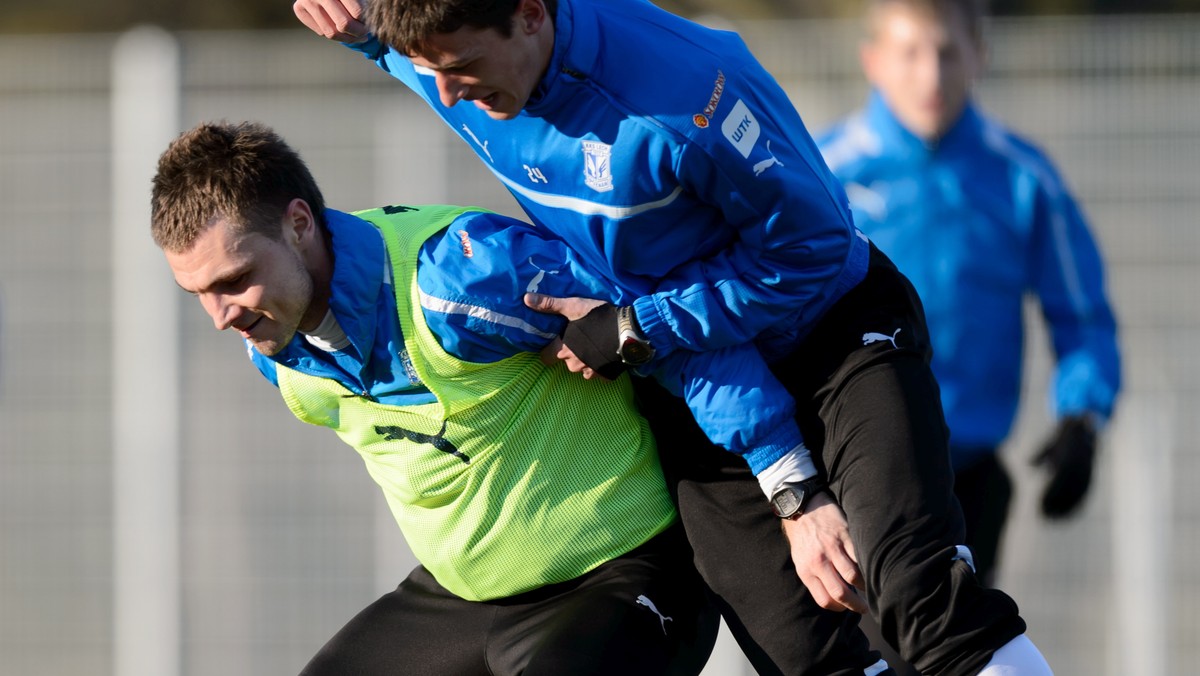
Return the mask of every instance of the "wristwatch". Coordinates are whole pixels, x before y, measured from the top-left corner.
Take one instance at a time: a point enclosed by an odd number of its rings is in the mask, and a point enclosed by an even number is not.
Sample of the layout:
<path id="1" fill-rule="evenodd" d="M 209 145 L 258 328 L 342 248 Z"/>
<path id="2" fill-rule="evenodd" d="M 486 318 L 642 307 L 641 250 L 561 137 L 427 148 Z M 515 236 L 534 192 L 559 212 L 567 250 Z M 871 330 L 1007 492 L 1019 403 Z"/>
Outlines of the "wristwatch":
<path id="1" fill-rule="evenodd" d="M 624 364 L 632 366 L 639 366 L 648 362 L 654 357 L 655 351 L 648 340 L 641 333 L 638 327 L 632 306 L 622 306 L 617 308 L 617 314 L 619 337 L 619 341 L 617 353 Z"/>
<path id="2" fill-rule="evenodd" d="M 802 515 L 811 499 L 826 488 L 826 482 L 821 477 L 812 477 L 797 483 L 785 483 L 773 494 L 770 500 L 774 512 L 779 518 L 792 519 Z"/>

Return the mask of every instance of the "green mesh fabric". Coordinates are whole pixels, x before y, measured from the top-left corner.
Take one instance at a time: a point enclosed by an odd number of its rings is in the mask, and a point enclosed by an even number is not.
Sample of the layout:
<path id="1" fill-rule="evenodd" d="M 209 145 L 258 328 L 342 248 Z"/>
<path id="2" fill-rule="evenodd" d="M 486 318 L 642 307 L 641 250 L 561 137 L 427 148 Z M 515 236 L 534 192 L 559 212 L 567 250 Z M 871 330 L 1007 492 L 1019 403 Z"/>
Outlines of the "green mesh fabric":
<path id="1" fill-rule="evenodd" d="M 329 427 L 360 453 L 372 477 L 379 484 L 414 554 L 448 590 L 469 601 L 498 598 L 573 578 L 637 546 L 667 527 L 676 517 L 668 497 L 648 425 L 636 413 L 627 376 L 613 382 L 586 381 L 562 367 L 545 368 L 534 354 L 521 354 L 493 364 L 468 364 L 445 353 L 424 322 L 417 295 L 415 263 L 420 244 L 466 210 L 448 207 L 421 207 L 400 214 L 374 210 L 357 214 L 382 229 L 392 262 L 401 325 L 415 369 L 438 403 L 406 407 L 387 406 L 358 397 L 337 383 L 278 367 L 281 392 L 292 411 L 303 421 Z"/>

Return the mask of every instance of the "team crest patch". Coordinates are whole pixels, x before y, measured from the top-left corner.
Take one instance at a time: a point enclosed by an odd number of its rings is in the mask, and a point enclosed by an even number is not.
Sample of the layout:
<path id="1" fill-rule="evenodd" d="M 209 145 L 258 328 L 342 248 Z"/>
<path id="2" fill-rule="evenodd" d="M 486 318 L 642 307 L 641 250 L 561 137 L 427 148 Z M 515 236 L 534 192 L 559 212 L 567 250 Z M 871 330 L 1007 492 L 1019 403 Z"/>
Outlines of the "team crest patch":
<path id="1" fill-rule="evenodd" d="M 582 146 L 585 162 L 585 182 L 587 186 L 598 192 L 606 192 L 613 190 L 613 182 L 611 170 L 611 145 L 593 141 L 583 141 Z"/>

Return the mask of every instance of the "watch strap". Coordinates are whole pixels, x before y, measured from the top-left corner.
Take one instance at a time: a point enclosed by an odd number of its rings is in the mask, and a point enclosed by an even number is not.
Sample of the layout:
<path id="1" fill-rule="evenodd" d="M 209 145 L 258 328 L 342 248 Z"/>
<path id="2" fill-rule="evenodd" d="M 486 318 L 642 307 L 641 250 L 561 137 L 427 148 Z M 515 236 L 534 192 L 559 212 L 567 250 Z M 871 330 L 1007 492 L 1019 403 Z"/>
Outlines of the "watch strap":
<path id="1" fill-rule="evenodd" d="M 618 348 L 619 357 L 624 364 L 631 366 L 639 366 L 648 362 L 654 357 L 655 351 L 652 345 L 641 331 L 633 306 L 622 306 L 617 308 Z"/>
<path id="2" fill-rule="evenodd" d="M 776 515 L 782 518 L 793 519 L 803 515 L 812 499 L 828 487 L 822 476 L 814 476 L 799 482 L 783 484 L 771 498 L 772 507 Z"/>

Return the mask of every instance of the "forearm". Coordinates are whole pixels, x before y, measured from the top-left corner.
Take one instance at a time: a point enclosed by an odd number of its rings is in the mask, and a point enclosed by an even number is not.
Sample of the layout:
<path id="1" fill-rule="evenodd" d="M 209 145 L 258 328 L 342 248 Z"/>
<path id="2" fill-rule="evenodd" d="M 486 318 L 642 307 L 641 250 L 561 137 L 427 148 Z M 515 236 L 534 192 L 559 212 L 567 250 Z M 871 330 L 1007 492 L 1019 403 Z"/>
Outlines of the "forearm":
<path id="1" fill-rule="evenodd" d="M 795 483 L 816 475 L 817 471 L 795 419 L 795 402 L 786 389 L 772 374 L 756 349 L 748 344 L 706 353 L 679 353 L 663 362 L 654 375 L 667 389 L 684 398 L 697 423 L 711 441 L 729 451 L 743 456 L 752 472 L 758 477 L 765 496 L 770 497 L 783 482 Z"/>
<path id="2" fill-rule="evenodd" d="M 1037 204 L 1036 247 L 1036 289 L 1050 333 L 1057 361 L 1053 382 L 1053 395 L 1056 410 L 1060 416 L 1090 414 L 1102 419 L 1108 419 L 1121 384 L 1121 368 L 1116 319 L 1105 289 L 1105 271 L 1103 257 L 1077 204 L 1055 175 L 1047 184 Z"/>
<path id="3" fill-rule="evenodd" d="M 1058 360 L 1051 383 L 1054 411 L 1058 417 L 1089 416 L 1098 427 L 1103 425 L 1111 416 L 1120 387 L 1120 362 L 1114 341 L 1108 348 L 1073 351 Z"/>
<path id="4" fill-rule="evenodd" d="M 426 243 L 419 258 L 418 279 L 424 312 L 431 329 L 449 353 L 469 361 L 492 362 L 520 352 L 538 352 L 563 332 L 567 320 L 560 316 L 536 311 L 523 303 L 526 292 L 535 291 L 561 296 L 578 296 L 606 299 L 606 282 L 580 267 L 575 255 L 561 241 L 544 239 L 531 225 L 496 214 L 479 212 L 462 215 L 444 234 Z M 471 257 L 463 256 L 464 246 L 470 245 Z"/>

